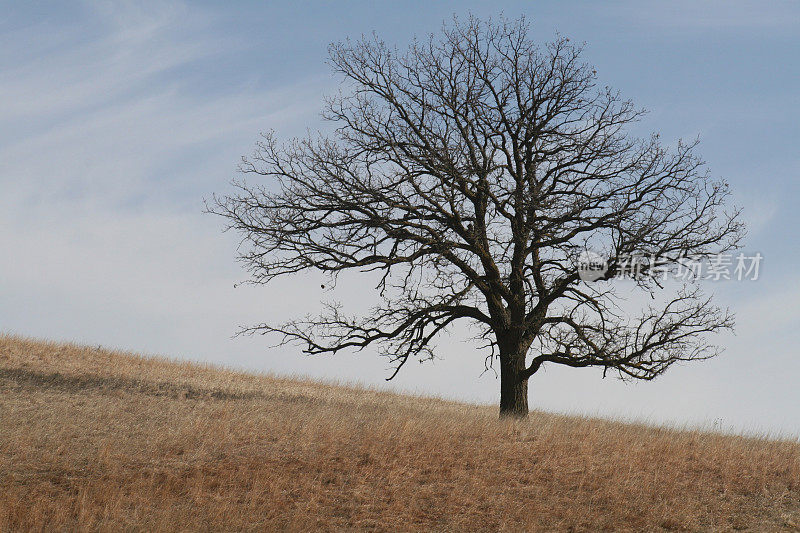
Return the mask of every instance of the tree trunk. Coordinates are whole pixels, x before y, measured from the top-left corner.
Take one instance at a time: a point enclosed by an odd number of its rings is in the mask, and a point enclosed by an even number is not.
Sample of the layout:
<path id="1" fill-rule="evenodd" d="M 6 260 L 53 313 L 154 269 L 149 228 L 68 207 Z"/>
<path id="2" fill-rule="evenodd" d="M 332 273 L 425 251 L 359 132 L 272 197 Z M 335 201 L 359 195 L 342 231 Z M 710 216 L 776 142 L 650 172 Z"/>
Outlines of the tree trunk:
<path id="1" fill-rule="evenodd" d="M 521 418 L 527 417 L 528 413 L 528 382 L 527 377 L 523 377 L 525 369 L 525 360 L 524 355 L 515 355 L 511 356 L 501 356 L 501 372 L 500 417 Z"/>

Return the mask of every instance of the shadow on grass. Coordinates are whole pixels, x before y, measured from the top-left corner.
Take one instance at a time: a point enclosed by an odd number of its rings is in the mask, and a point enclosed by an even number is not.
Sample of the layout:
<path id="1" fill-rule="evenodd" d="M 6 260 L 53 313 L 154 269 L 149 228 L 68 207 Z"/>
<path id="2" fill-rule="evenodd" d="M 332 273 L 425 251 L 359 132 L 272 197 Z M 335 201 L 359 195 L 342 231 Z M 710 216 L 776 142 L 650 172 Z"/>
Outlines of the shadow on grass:
<path id="1" fill-rule="evenodd" d="M 90 374 L 78 375 L 67 375 L 56 372 L 49 373 L 17 368 L 0 368 L 0 390 L 18 388 L 54 390 L 72 393 L 96 391 L 101 393 L 128 392 L 175 399 L 204 400 L 241 400 L 264 399 L 297 402 L 314 403 L 319 400 L 300 395 L 292 395 L 284 392 L 271 394 L 254 391 L 244 392 L 227 391 L 222 389 L 197 387 L 187 384 L 177 384 L 165 382 L 157 382 L 117 376 L 103 376 Z"/>

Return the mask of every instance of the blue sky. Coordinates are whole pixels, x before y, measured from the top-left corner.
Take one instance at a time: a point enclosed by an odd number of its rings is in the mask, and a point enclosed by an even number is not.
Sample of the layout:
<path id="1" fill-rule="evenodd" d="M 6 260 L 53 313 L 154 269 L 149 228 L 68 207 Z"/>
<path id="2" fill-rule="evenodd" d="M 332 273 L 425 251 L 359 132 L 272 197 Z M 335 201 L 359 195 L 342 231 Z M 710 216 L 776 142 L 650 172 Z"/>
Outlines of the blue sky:
<path id="1" fill-rule="evenodd" d="M 314 311 L 323 295 L 313 274 L 267 287 L 232 287 L 244 278 L 233 258 L 237 236 L 220 232 L 220 221 L 202 213 L 202 198 L 226 190 L 240 156 L 249 152 L 260 131 L 275 129 L 283 138 L 321 127 L 318 115 L 324 93 L 335 90 L 338 82 L 325 65 L 327 43 L 372 32 L 401 47 L 413 37 L 435 31 L 454 14 L 528 16 L 534 38 L 545 42 L 557 33 L 587 44 L 585 58 L 596 66 L 600 79 L 650 111 L 640 126 L 643 133 L 658 129 L 667 142 L 701 136 L 700 152 L 715 175 L 728 179 L 751 227 L 745 248 L 765 255 L 759 281 L 718 283 L 711 288 L 738 316 L 737 334 L 719 339 L 727 352 L 715 360 L 678 367 L 653 383 L 625 384 L 592 371 L 551 367 L 531 380 L 531 405 L 543 409 L 680 424 L 713 424 L 728 429 L 800 434 L 800 284 L 796 210 L 800 194 L 800 2 L 726 2 L 540 2 L 450 3 L 446 2 L 250 3 L 4 3 L 0 20 L 0 276 L 0 330 L 202 360 L 281 373 L 295 373 L 488 403 L 495 401 L 499 384 L 459 330 L 440 343 L 440 361 L 412 366 L 387 385 L 387 363 L 367 352 L 311 359 L 290 348 L 269 349 L 267 338 L 230 338 L 239 326 Z M 333 296 L 357 309 L 367 304 L 356 278 L 342 283 Z"/>

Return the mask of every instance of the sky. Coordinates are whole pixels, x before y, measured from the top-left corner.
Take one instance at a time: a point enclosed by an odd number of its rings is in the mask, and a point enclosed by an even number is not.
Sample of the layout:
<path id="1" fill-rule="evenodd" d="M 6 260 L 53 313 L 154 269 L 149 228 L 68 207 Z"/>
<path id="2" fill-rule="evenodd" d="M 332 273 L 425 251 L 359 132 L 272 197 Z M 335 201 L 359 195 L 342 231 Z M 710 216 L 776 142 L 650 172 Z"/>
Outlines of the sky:
<path id="1" fill-rule="evenodd" d="M 764 255 L 758 280 L 717 282 L 707 288 L 737 315 L 737 332 L 712 339 L 725 349 L 717 359 L 677 366 L 653 382 L 625 383 L 594 370 L 547 367 L 530 380 L 530 406 L 547 411 L 791 437 L 800 435 L 800 291 L 797 210 L 800 191 L 800 3 L 794 2 L 540 2 L 284 2 L 151 2 L 0 2 L 0 331 L 202 361 L 284 375 L 298 375 L 489 404 L 496 404 L 500 383 L 462 329 L 440 340 L 435 362 L 407 365 L 391 383 L 388 362 L 369 351 L 310 358 L 294 347 L 272 347 L 276 338 L 234 336 L 240 326 L 280 321 L 318 310 L 321 300 L 336 299 L 357 310 L 369 305 L 359 277 L 345 278 L 333 292 L 319 289 L 321 277 L 313 273 L 263 286 L 235 286 L 247 278 L 235 260 L 237 235 L 222 232 L 222 220 L 203 212 L 203 198 L 228 191 L 240 156 L 250 153 L 260 131 L 275 130 L 283 139 L 326 127 L 319 117 L 324 95 L 337 90 L 340 82 L 326 64 L 328 43 L 373 33 L 402 48 L 414 37 L 438 31 L 444 20 L 456 15 L 527 17 L 534 40 L 545 42 L 560 34 L 587 45 L 583 57 L 597 68 L 599 79 L 650 111 L 639 127 L 660 133 L 667 144 L 700 136 L 700 152 L 714 175 L 727 180 L 750 228 L 744 249 Z"/>

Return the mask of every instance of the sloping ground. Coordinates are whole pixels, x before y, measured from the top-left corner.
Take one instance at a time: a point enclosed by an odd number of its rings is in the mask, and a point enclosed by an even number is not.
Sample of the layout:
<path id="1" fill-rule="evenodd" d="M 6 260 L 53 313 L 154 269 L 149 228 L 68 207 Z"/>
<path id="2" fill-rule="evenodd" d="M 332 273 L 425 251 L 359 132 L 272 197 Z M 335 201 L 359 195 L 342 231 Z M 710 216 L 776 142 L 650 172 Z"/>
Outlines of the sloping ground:
<path id="1" fill-rule="evenodd" d="M 645 427 L 535 413 L 525 422 L 498 421 L 495 409 L 230 371 L 95 349 L 0 336 L 0 530 L 313 530 L 574 530 L 733 530 L 775 531 L 800 529 L 800 443 L 781 442 Z"/>

